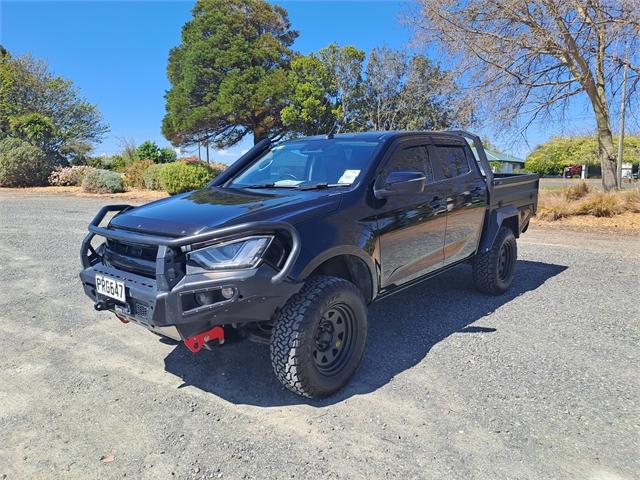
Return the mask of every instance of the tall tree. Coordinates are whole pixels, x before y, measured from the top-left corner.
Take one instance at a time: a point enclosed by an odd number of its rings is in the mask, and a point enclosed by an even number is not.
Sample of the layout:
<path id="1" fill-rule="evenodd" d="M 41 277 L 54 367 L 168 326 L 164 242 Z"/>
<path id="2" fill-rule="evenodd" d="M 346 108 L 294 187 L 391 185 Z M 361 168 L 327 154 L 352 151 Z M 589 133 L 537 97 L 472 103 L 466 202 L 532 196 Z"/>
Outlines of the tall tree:
<path id="1" fill-rule="evenodd" d="M 382 48 L 371 51 L 366 68 L 365 88 L 362 100 L 360 116 L 362 123 L 375 130 L 430 130 L 441 129 L 456 125 L 470 124 L 471 118 L 471 111 L 464 102 L 460 102 L 455 93 L 455 85 L 449 75 L 423 55 L 409 55 L 403 51 Z"/>
<path id="2" fill-rule="evenodd" d="M 220 148 L 227 147 L 238 142 L 248 134 L 253 134 L 255 143 L 265 137 L 277 137 L 285 131 L 279 113 L 285 104 L 289 89 L 287 73 L 293 53 L 290 47 L 297 35 L 291 28 L 287 13 L 283 8 L 260 0 L 198 0 L 192 11 L 193 18 L 182 28 L 182 44 L 170 51 L 167 75 L 172 86 L 166 95 L 166 113 L 162 126 L 163 134 L 175 145 L 192 145 L 200 142 L 214 144 Z"/>
<path id="3" fill-rule="evenodd" d="M 357 110 L 362 91 L 362 66 L 365 56 L 364 52 L 351 46 L 343 47 L 332 44 L 319 51 L 306 56 L 299 56 L 292 61 L 289 79 L 292 89 L 288 104 L 282 111 L 282 117 L 287 127 L 294 131 L 307 135 L 326 133 L 339 121 L 343 129 L 354 129 L 352 124 L 358 116 Z"/>
<path id="4" fill-rule="evenodd" d="M 10 136 L 17 137 L 41 148 L 49 155 L 62 159 L 85 153 L 92 144 L 100 140 L 108 130 L 97 108 L 80 97 L 72 82 L 49 72 L 47 64 L 30 56 L 12 57 L 6 50 L 0 57 L 0 139 Z"/>
<path id="5" fill-rule="evenodd" d="M 620 83 L 620 69 L 626 63 L 634 74 L 630 81 L 637 84 L 640 73 L 639 43 L 640 10 L 632 7 L 638 0 L 467 0 L 420 0 L 420 13 L 414 18 L 419 36 L 439 42 L 457 62 L 460 75 L 467 79 L 474 95 L 482 95 L 482 103 L 490 114 L 502 125 L 511 126 L 524 120 L 524 129 L 539 117 L 547 120 L 565 115 L 572 100 L 579 96 L 586 96 L 592 109 L 597 130 L 599 156 L 602 167 L 604 189 L 609 190 L 617 186 L 615 171 L 616 160 L 612 137 L 610 103 Z"/>

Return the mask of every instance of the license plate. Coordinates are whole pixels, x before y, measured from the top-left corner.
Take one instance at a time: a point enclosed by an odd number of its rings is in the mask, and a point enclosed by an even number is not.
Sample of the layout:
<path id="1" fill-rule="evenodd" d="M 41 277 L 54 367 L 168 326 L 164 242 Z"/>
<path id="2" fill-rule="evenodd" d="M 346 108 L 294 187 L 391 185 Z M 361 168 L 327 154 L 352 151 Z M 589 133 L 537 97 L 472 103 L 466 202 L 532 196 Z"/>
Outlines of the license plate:
<path id="1" fill-rule="evenodd" d="M 117 300 L 124 303 L 125 301 L 125 286 L 124 282 L 118 281 L 109 277 L 102 276 L 100 275 L 96 275 L 95 280 L 97 293 L 104 295 Z"/>

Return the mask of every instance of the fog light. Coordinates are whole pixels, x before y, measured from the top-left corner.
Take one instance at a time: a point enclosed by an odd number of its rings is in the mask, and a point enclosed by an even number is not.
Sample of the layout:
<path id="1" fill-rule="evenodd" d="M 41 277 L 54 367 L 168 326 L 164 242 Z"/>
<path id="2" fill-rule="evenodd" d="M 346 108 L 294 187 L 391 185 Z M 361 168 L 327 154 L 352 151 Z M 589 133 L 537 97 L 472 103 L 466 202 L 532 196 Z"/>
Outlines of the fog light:
<path id="1" fill-rule="evenodd" d="M 222 296 L 226 299 L 230 299 L 234 297 L 236 292 L 235 288 L 231 287 L 225 287 L 221 289 L 221 292 Z"/>
<path id="2" fill-rule="evenodd" d="M 213 304 L 214 302 L 218 301 L 216 297 L 217 297 L 216 292 L 212 291 L 207 291 L 205 292 L 199 292 L 195 294 L 195 298 L 198 304 L 202 306 Z"/>

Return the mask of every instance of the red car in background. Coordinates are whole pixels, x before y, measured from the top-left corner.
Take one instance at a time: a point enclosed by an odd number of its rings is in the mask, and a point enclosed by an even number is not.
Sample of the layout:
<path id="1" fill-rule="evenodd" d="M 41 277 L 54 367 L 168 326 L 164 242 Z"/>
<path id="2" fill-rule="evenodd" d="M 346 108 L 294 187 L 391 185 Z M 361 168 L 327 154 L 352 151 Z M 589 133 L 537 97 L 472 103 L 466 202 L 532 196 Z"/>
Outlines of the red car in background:
<path id="1" fill-rule="evenodd" d="M 564 178 L 566 178 L 581 177 L 582 173 L 582 166 L 580 165 L 575 165 L 571 166 L 568 166 L 564 168 L 563 174 Z"/>

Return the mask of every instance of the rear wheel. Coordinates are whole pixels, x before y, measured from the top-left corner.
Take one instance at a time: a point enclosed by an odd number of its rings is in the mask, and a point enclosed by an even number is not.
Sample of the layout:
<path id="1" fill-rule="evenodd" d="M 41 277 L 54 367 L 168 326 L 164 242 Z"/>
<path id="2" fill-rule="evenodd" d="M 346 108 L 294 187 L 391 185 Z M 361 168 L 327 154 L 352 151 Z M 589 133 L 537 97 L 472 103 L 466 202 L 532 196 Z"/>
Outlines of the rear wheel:
<path id="1" fill-rule="evenodd" d="M 271 359 L 276 376 L 287 388 L 300 395 L 311 398 L 321 398 L 332 394 L 344 386 L 358 368 L 365 348 L 367 332 L 366 304 L 360 292 L 355 285 L 341 278 L 326 276 L 318 276 L 310 278 L 301 291 L 290 299 L 280 313 L 274 327 L 271 342 Z"/>
<path id="2" fill-rule="evenodd" d="M 482 292 L 494 295 L 498 295 L 504 293 L 511 285 L 514 277 L 517 258 L 517 246 L 516 239 L 512 230 L 506 227 L 501 227 L 490 250 L 485 253 L 480 253 L 475 256 L 473 260 L 473 277 L 476 287 Z"/>

